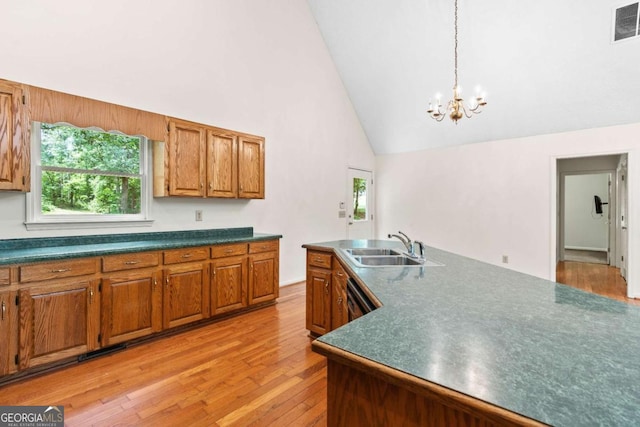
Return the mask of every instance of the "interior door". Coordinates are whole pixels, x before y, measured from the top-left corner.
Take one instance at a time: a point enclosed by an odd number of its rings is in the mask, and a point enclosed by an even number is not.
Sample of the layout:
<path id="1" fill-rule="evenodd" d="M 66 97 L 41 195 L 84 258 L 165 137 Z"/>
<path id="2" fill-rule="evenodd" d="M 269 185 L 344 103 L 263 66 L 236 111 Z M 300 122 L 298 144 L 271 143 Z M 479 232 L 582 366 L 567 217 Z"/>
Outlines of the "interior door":
<path id="1" fill-rule="evenodd" d="M 348 173 L 348 186 L 347 227 L 347 235 L 348 239 L 369 239 L 373 238 L 374 227 L 373 222 L 374 218 L 373 213 L 373 183 L 372 172 L 356 169 L 349 168 Z"/>

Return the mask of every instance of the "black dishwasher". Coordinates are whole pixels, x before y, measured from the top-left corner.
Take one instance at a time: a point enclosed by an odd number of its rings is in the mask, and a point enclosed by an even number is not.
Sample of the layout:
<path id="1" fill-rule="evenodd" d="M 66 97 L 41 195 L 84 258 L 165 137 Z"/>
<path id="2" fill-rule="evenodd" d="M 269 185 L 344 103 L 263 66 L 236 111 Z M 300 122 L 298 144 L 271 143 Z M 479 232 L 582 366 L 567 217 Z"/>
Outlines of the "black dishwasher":
<path id="1" fill-rule="evenodd" d="M 349 322 L 359 317 L 376 309 L 377 307 L 360 287 L 354 279 L 349 278 L 347 282 L 347 302 L 349 318 Z"/>

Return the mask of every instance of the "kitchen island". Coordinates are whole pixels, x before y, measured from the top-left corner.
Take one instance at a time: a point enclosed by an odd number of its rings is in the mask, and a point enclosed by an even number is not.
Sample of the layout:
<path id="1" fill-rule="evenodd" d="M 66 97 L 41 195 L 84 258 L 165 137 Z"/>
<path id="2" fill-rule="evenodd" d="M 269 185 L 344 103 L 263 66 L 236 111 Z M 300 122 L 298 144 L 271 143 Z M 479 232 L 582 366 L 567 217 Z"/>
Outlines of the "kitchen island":
<path id="1" fill-rule="evenodd" d="M 640 426 L 640 308 L 555 283 L 432 248 L 427 248 L 427 258 L 445 265 L 434 267 L 358 267 L 339 249 L 354 247 L 385 247 L 403 249 L 396 241 L 336 241 L 303 245 L 308 249 L 333 252 L 351 276 L 381 303 L 380 308 L 314 341 L 313 350 L 328 357 L 328 425 L 533 425 L 580 426 L 599 425 Z"/>

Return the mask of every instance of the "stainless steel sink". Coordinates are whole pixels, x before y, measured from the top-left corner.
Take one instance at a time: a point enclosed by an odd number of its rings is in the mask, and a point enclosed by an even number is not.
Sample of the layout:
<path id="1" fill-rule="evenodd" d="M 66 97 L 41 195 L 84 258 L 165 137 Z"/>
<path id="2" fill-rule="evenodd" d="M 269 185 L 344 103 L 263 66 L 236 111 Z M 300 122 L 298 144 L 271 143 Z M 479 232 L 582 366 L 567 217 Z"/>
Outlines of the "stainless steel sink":
<path id="1" fill-rule="evenodd" d="M 375 256 L 392 255 L 397 256 L 403 254 L 399 251 L 394 249 L 380 248 L 353 248 L 351 249 L 345 249 L 345 252 L 353 256 Z"/>
<path id="2" fill-rule="evenodd" d="M 368 266 L 417 266 L 424 265 L 419 260 L 413 259 L 405 256 L 399 255 L 392 256 L 354 256 L 353 258 L 358 262 L 363 265 Z"/>
<path id="3" fill-rule="evenodd" d="M 427 260 L 409 257 L 399 250 L 386 248 L 351 248 L 342 250 L 358 267 L 383 267 L 387 266 L 422 267 L 429 267 L 444 266 L 441 263 L 427 259 Z"/>

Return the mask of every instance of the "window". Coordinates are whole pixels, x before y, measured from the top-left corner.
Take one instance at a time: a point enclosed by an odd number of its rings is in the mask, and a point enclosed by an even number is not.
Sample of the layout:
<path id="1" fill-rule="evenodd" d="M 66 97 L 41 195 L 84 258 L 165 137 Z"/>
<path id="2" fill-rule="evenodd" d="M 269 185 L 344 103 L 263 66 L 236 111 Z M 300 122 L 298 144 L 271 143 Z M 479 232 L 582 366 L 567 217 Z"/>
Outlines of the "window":
<path id="1" fill-rule="evenodd" d="M 147 222 L 148 199 L 147 148 L 146 138 L 93 129 L 83 129 L 64 124 L 34 123 L 32 131 L 32 191 L 28 198 L 27 229 L 60 227 L 62 223 L 76 227 L 80 222 L 86 227 L 97 227 L 101 224 L 112 225 L 116 222 L 120 225 L 141 225 L 140 221 Z"/>
<path id="2" fill-rule="evenodd" d="M 614 41 L 620 41 L 629 38 L 636 37 L 640 34 L 639 15 L 639 3 L 637 2 L 615 9 L 614 24 Z"/>
<path id="3" fill-rule="evenodd" d="M 353 221 L 366 221 L 368 217 L 367 212 L 367 180 L 363 178 L 354 177 L 353 180 Z"/>

